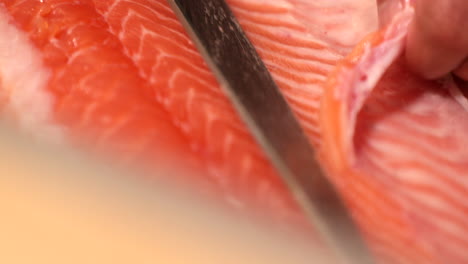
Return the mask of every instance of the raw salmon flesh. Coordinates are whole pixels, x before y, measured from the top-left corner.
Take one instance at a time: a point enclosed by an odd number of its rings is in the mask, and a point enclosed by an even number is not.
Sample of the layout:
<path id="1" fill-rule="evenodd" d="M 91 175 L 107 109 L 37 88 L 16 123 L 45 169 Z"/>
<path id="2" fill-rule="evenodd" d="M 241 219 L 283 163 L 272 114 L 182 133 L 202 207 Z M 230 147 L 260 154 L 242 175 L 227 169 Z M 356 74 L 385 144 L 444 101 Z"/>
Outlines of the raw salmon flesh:
<path id="1" fill-rule="evenodd" d="M 457 85 L 450 77 L 437 81 L 422 80 L 408 70 L 403 59 L 405 37 L 414 12 L 411 0 L 380 0 L 378 9 L 374 0 L 226 0 L 270 71 L 318 153 L 317 157 L 330 179 L 339 191 L 379 263 L 468 263 L 468 204 L 464 201 L 468 194 L 468 102 Z M 254 212 L 285 228 L 309 230 L 307 222 L 283 183 L 236 113 L 202 58 L 165 0 L 0 0 L 0 103 L 3 117 L 20 130 L 48 142 L 84 147 L 89 152 L 105 152 L 117 163 L 143 162 L 150 168 L 162 163 L 192 171 L 172 180 L 188 183 L 201 193 L 212 195 L 223 201 L 234 210 Z"/>

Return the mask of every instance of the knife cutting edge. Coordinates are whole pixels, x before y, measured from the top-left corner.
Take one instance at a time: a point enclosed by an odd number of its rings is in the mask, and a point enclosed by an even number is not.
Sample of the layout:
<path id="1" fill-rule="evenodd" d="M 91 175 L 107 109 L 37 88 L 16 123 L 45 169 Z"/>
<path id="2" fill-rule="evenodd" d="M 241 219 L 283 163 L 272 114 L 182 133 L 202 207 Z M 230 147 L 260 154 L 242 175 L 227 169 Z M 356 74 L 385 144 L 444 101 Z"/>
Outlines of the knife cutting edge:
<path id="1" fill-rule="evenodd" d="M 333 186 L 323 174 L 315 158 L 314 151 L 287 103 L 255 49 L 246 36 L 233 14 L 224 0 L 168 0 L 180 20 L 220 84 L 231 100 L 236 109 L 287 185 L 301 207 L 323 239 L 342 263 L 365 264 L 374 262 L 355 224 Z"/>

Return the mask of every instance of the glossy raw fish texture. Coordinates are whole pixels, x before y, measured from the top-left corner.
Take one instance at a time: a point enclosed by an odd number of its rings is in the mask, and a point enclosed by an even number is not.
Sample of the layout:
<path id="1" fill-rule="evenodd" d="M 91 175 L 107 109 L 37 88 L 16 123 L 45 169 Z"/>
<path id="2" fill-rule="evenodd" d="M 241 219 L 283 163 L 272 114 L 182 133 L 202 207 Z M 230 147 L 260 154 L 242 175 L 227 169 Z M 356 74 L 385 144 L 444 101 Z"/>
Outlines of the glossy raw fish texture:
<path id="1" fill-rule="evenodd" d="M 293 222 L 303 221 L 284 186 L 233 110 L 211 73 L 185 33 L 166 1 L 60 1 L 2 1 L 2 45 L 11 47 L 0 52 L 6 53 L 1 65 L 11 65 L 12 61 L 30 61 L 16 67 L 2 67 L 5 107 L 16 122 L 33 132 L 53 139 L 64 138 L 68 143 L 71 138 L 117 153 L 119 157 L 129 159 L 149 159 L 152 163 L 164 160 L 176 160 L 177 164 L 201 171 L 205 177 L 194 181 L 204 190 L 217 190 L 222 198 L 237 207 L 262 208 L 262 211 L 271 211 L 280 221 Z M 302 1 L 276 1 L 268 4 L 264 1 L 231 0 L 230 5 L 254 43 L 314 142 L 319 144 L 319 133 L 317 125 L 321 85 L 336 62 L 350 50 L 353 37 L 361 36 L 375 28 L 375 23 L 361 21 L 356 14 L 370 13 L 369 5 L 360 5 L 357 1 L 343 0 L 332 4 L 327 1 L 309 3 Z M 303 14 L 305 10 L 321 15 L 321 27 L 315 27 L 315 22 Z M 343 25 L 344 21 L 356 21 L 353 35 Z M 31 74 L 33 78 L 19 78 Z"/>
<path id="2" fill-rule="evenodd" d="M 468 138 L 466 131 L 468 124 L 466 101 L 456 84 L 450 78 L 433 82 L 420 79 L 409 71 L 401 57 L 408 25 L 413 15 L 413 8 L 409 5 L 404 5 L 387 28 L 360 44 L 348 58 L 340 64 L 328 81 L 322 103 L 321 118 L 323 137 L 321 158 L 331 177 L 339 185 L 369 238 L 390 254 L 389 263 L 467 263 L 467 230 L 468 208 L 465 200 L 468 193 Z"/>
<path id="3" fill-rule="evenodd" d="M 467 181 L 464 175 L 468 168 L 465 132 L 468 125 L 466 112 L 461 106 L 464 98 L 457 95 L 458 88 L 449 80 L 442 82 L 424 81 L 411 74 L 400 59 L 407 27 L 413 16 L 411 1 L 381 1 L 379 10 L 373 0 L 308 1 L 304 0 L 227 0 L 230 6 L 278 84 L 319 154 L 319 158 L 333 183 L 338 187 L 378 259 L 383 263 L 464 263 L 468 261 L 465 220 L 468 216 L 465 198 Z M 189 175 L 176 180 L 195 185 L 198 191 L 211 194 L 238 210 L 255 211 L 288 228 L 301 228 L 307 225 L 299 209 L 262 151 L 255 143 L 165 0 L 42 0 L 0 0 L 0 81 L 2 109 L 5 117 L 22 129 L 42 139 L 107 152 L 117 161 L 131 162 L 144 160 L 151 166 L 161 162 L 191 170 Z M 367 34 L 378 29 L 377 9 L 385 20 L 386 27 L 366 38 Z"/>

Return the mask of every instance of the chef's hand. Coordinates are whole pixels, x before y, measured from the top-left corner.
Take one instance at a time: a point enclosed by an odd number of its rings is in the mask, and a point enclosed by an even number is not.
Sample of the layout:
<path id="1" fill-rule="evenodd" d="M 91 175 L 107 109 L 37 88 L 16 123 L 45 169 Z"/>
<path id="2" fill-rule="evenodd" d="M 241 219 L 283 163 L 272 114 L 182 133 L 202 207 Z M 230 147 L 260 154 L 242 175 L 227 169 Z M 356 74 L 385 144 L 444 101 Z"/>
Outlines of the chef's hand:
<path id="1" fill-rule="evenodd" d="M 424 77 L 429 79 L 433 79 L 441 77 L 451 72 L 468 81 L 468 0 L 415 0 L 415 18 L 411 26 L 407 40 L 406 57 L 409 64 L 412 69 Z"/>

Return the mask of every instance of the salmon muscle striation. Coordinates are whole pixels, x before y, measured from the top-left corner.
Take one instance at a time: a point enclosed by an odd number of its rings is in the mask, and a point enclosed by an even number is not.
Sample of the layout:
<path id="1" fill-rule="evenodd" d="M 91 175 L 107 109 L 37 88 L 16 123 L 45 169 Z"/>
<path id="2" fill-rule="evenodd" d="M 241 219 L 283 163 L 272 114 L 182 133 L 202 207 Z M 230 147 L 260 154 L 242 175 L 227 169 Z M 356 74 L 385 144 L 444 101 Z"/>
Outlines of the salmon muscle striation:
<path id="1" fill-rule="evenodd" d="M 453 95 L 453 84 L 424 81 L 411 74 L 400 58 L 408 24 L 414 11 L 407 0 L 396 4 L 386 1 L 386 28 L 364 40 L 327 80 L 327 76 L 360 39 L 378 27 L 372 0 L 273 0 L 226 0 L 279 86 L 315 147 L 320 150 L 320 160 L 348 203 L 350 209 L 382 263 L 466 263 L 466 241 L 463 237 L 467 207 L 462 201 L 466 192 L 464 173 L 467 169 L 465 143 L 466 113 Z M 87 142 L 127 159 L 149 159 L 149 163 L 173 160 L 175 166 L 184 166 L 201 173 L 194 179 L 183 179 L 194 183 L 199 190 L 210 190 L 238 210 L 255 210 L 286 226 L 308 226 L 306 221 L 277 174 L 238 116 L 165 0 L 0 0 L 0 29 L 13 37 L 0 37 L 1 44 L 14 46 L 18 51 L 11 53 L 1 48 L 10 58 L 0 57 L 0 76 L 2 91 L 7 91 L 0 101 L 33 133 L 39 127 L 51 129 L 70 141 Z M 12 60 L 22 60 L 19 54 L 33 58 L 19 68 L 10 68 Z M 35 74 L 33 78 L 20 78 L 26 74 Z M 33 103 L 17 104 L 29 100 Z"/>
<path id="2" fill-rule="evenodd" d="M 204 176 L 191 180 L 200 190 L 211 189 L 227 202 L 239 210 L 252 210 L 266 213 L 267 217 L 288 226 L 307 226 L 301 213 L 282 182 L 235 112 L 232 106 L 170 8 L 166 0 L 82 0 L 78 1 L 58 0 L 37 1 L 33 0 L 2 0 L 1 14 L 9 17 L 7 24 L 16 28 L 24 43 L 30 45 L 38 62 L 34 73 L 44 72 L 41 88 L 48 101 L 43 105 L 48 107 L 46 124 L 59 127 L 62 135 L 73 142 L 84 142 L 130 160 L 148 159 L 150 163 L 173 159 L 178 166 L 184 165 Z M 254 44 L 315 145 L 320 144 L 320 133 L 318 129 L 318 109 L 324 81 L 334 66 L 352 47 L 350 37 L 343 38 L 342 32 L 354 32 L 360 37 L 376 27 L 372 22 L 358 23 L 360 16 L 367 11 L 351 0 L 306 2 L 295 0 L 228 0 L 229 4 Z M 31 108 L 25 107 L 18 112 L 23 117 L 36 115 Z M 303 10 L 323 15 L 311 21 L 304 16 Z M 346 30 L 341 24 L 345 21 L 356 21 L 354 30 Z M 24 93 L 8 94 L 9 98 L 24 98 Z"/>
<path id="3" fill-rule="evenodd" d="M 330 176 L 339 188 L 371 244 L 384 263 L 468 263 L 468 244 L 467 233 L 468 205 L 465 201 L 468 193 L 468 117 L 468 113 L 452 94 L 454 84 L 451 80 L 439 81 L 429 81 L 421 79 L 409 71 L 402 56 L 408 25 L 414 14 L 410 1 L 405 3 L 386 28 L 363 41 L 345 61 L 341 63 L 328 81 L 321 107 L 321 127 L 323 131 L 323 140 L 320 152 L 320 158 Z"/>

